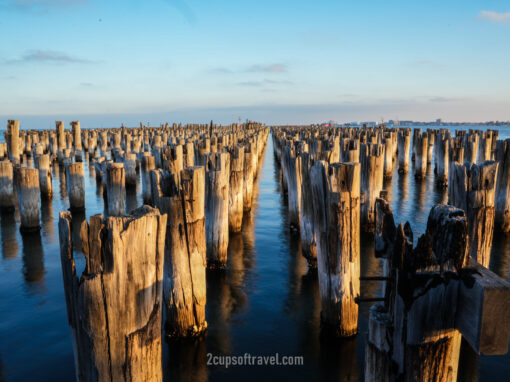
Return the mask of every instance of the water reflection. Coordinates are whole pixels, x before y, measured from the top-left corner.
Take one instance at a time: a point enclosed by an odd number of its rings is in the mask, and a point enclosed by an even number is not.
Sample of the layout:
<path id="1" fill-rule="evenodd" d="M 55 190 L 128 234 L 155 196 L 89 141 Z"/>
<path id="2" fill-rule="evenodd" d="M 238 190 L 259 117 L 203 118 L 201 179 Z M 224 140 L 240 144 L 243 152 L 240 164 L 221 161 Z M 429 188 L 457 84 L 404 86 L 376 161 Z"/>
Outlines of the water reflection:
<path id="1" fill-rule="evenodd" d="M 41 213 L 42 231 L 42 235 L 46 238 L 50 244 L 56 243 L 58 238 L 55 229 L 55 224 L 53 216 L 53 203 L 52 199 L 41 198 Z"/>
<path id="2" fill-rule="evenodd" d="M 14 212 L 2 212 L 0 218 L 1 230 L 2 252 L 4 259 L 13 259 L 17 257 L 18 252 L 19 248 L 18 244 L 17 237 L 16 221 Z"/>
<path id="3" fill-rule="evenodd" d="M 40 232 L 32 232 L 21 234 L 23 249 L 23 273 L 27 288 L 30 294 L 42 294 L 47 290 L 44 281 L 45 275 L 44 256 Z"/>
<path id="4" fill-rule="evenodd" d="M 348 382 L 361 380 L 356 352 L 356 347 L 357 337 L 350 339 L 343 339 L 327 337 L 321 337 L 320 346 L 319 380 L 324 381 L 344 381 Z"/>
<path id="5" fill-rule="evenodd" d="M 171 381 L 185 382 L 189 381 L 204 382 L 208 380 L 207 359 L 207 351 L 204 337 L 196 339 L 174 339 L 166 341 L 168 346 L 168 354 L 166 364 L 167 372 L 165 373 L 168 378 L 164 378 Z"/>

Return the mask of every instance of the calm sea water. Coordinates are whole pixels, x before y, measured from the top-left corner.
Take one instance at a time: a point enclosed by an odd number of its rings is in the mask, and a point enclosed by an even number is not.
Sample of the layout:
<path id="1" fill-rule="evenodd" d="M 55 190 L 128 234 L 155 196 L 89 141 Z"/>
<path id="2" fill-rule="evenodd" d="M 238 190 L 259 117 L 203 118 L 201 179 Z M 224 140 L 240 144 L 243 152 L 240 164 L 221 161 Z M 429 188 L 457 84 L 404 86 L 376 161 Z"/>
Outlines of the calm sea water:
<path id="1" fill-rule="evenodd" d="M 207 319 L 210 327 L 204 340 L 165 342 L 163 360 L 166 380 L 212 380 L 243 381 L 281 378 L 299 380 L 327 380 L 358 381 L 363 379 L 364 350 L 369 304 L 360 306 L 359 335 L 349 340 L 320 338 L 320 302 L 316 272 L 310 272 L 302 255 L 298 237 L 290 233 L 287 222 L 287 208 L 278 183 L 278 166 L 274 158 L 272 141 L 270 136 L 257 179 L 253 212 L 244 217 L 243 232 L 230 238 L 228 270 L 207 273 Z M 19 216 L 17 212 L 0 216 L 1 257 L 0 262 L 0 381 L 22 381 L 29 380 L 66 381 L 74 379 L 74 363 L 71 333 L 67 320 L 61 271 L 58 234 L 58 214 L 69 207 L 65 186 L 64 171 L 56 165 L 53 169 L 53 199 L 42 203 L 41 219 L 42 229 L 38 234 L 21 235 L 19 231 Z M 391 181 L 385 183 L 396 221 L 410 222 L 416 235 L 423 233 L 430 208 L 435 204 L 446 201 L 446 193 L 435 188 L 432 164 L 424 181 L 415 181 L 412 170 L 404 177 L 395 172 Z M 506 380 L 510 374 L 510 356 L 477 356 L 463 343 L 459 379 L 469 381 L 489 381 Z M 232 366 L 228 368 L 206 365 L 207 353 L 218 355 L 299 355 L 304 357 L 304 365 L 290 367 L 264 366 Z M 85 162 L 86 210 L 84 215 L 72 217 L 78 223 L 91 215 L 104 212 L 102 189 L 96 182 L 93 167 Z M 506 280 L 510 278 L 510 235 L 495 234 L 490 268 Z M 373 255 L 373 237 L 363 233 L 361 275 L 378 275 L 382 266 Z M 142 204 L 141 188 L 139 183 L 136 188 L 127 192 L 128 211 Z M 381 292 L 378 282 L 362 282 L 361 289 L 362 296 L 379 296 Z M 510 138 L 510 127 L 500 128 L 500 138 Z M 79 270 L 84 268 L 82 259 L 76 262 Z"/>

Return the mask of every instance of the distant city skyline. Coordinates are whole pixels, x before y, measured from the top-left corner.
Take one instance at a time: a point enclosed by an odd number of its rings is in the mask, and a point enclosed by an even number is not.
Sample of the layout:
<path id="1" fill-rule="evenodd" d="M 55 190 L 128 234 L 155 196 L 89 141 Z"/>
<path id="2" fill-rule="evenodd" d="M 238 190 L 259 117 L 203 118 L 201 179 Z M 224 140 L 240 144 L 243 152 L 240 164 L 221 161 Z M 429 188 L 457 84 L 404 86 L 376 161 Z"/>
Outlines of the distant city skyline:
<path id="1" fill-rule="evenodd" d="M 373 120 L 472 121 L 510 120 L 510 76 L 508 72 L 510 29 L 510 3 L 503 1 L 372 1 L 360 3 L 331 1 L 266 1 L 133 0 L 101 2 L 97 0 L 0 0 L 0 36 L 0 119 L 20 119 L 22 128 L 49 128 L 57 120 L 78 120 L 89 127 L 131 125 L 147 121 L 155 125 L 165 121 L 206 123 L 212 119 L 222 124 L 249 119 L 271 124 L 304 124 L 330 120 L 349 121 Z"/>

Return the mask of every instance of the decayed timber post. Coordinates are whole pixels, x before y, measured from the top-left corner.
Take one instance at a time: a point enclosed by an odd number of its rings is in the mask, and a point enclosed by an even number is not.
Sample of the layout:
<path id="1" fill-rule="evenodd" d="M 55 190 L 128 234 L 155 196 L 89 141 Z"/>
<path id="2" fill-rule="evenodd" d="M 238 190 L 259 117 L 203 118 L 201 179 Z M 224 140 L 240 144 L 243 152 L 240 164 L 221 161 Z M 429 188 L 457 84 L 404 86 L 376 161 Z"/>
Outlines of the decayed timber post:
<path id="1" fill-rule="evenodd" d="M 510 139 L 505 140 L 496 140 L 496 160 L 499 164 L 496 188 L 495 205 L 495 224 L 498 229 L 504 232 L 510 231 Z"/>
<path id="2" fill-rule="evenodd" d="M 106 172 L 107 204 L 108 216 L 124 216 L 126 207 L 125 174 L 124 165 L 121 163 L 112 163 L 107 166 Z"/>
<path id="3" fill-rule="evenodd" d="M 498 162 L 485 162 L 480 165 L 466 163 L 463 165 L 456 163 L 452 165 L 452 172 L 450 175 L 450 185 L 448 190 L 449 204 L 453 205 L 464 210 L 466 213 L 469 227 L 470 245 L 471 257 L 488 269 L 489 266 L 494 226 L 495 210 L 495 196 L 498 167 Z"/>
<path id="4" fill-rule="evenodd" d="M 408 129 L 400 129 L 398 132 L 397 144 L 398 148 L 398 161 L 399 165 L 398 169 L 399 173 L 404 174 L 408 172 L 409 166 L 409 160 L 411 139 L 410 130 Z"/>
<path id="5" fill-rule="evenodd" d="M 77 162 L 66 166 L 66 182 L 70 205 L 70 210 L 73 211 L 83 210 L 85 207 L 85 190 L 83 162 Z"/>
<path id="6" fill-rule="evenodd" d="M 163 381 L 161 324 L 163 303 L 162 295 L 165 232 L 167 216 L 159 214 L 158 210 L 145 206 L 133 211 L 131 216 L 121 218 L 111 217 L 104 221 L 102 215 L 91 216 L 90 223 L 83 222 L 80 235 L 84 254 L 86 258 L 86 267 L 80 278 L 76 273 L 72 241 L 71 214 L 60 212 L 59 227 L 61 259 L 68 318 L 73 334 L 76 376 L 79 381 Z"/>
<path id="7" fill-rule="evenodd" d="M 227 262 L 227 253 L 229 240 L 228 211 L 230 167 L 230 155 L 227 153 L 210 153 L 204 155 L 203 159 L 205 167 L 205 205 L 207 256 L 207 263 L 210 268 L 225 267 Z"/>
<path id="8" fill-rule="evenodd" d="M 159 210 L 171 216 L 167 223 L 167 234 L 165 246 L 164 285 L 164 296 L 167 312 L 166 330 L 169 337 L 178 337 L 197 336 L 203 334 L 208 326 L 205 317 L 206 293 L 206 234 L 204 209 L 205 175 L 203 167 L 191 167 L 183 170 L 180 175 L 180 182 L 176 183 L 176 177 L 168 171 L 156 170 L 151 172 L 155 203 Z"/>
<path id="9" fill-rule="evenodd" d="M 364 201 L 361 206 L 361 223 L 364 228 L 369 231 L 373 230 L 373 228 L 375 221 L 375 201 L 383 187 L 384 153 L 384 146 L 377 144 L 362 144 L 361 147 L 360 159 L 361 165 L 361 192 L 364 193 Z"/>
<path id="10" fill-rule="evenodd" d="M 301 184 L 301 205 L 300 228 L 300 239 L 302 246 L 302 250 L 303 256 L 307 259 L 308 263 L 311 267 L 317 267 L 317 256 L 316 239 L 314 227 L 314 210 L 312 190 L 310 174 L 312 163 L 309 152 L 303 152 L 299 155 L 298 170 L 300 170 L 302 183 Z"/>
<path id="11" fill-rule="evenodd" d="M 155 164 L 155 160 L 154 156 L 150 155 L 146 155 L 142 157 L 142 190 L 144 203 L 149 204 L 153 203 L 152 197 L 151 184 L 150 171 L 156 168 Z"/>
<path id="12" fill-rule="evenodd" d="M 15 208 L 14 179 L 13 181 L 13 166 L 11 162 L 7 160 L 0 162 L 0 209 L 3 211 L 13 211 Z"/>
<path id="13" fill-rule="evenodd" d="M 321 322 L 324 329 L 330 331 L 336 335 L 345 337 L 355 335 L 357 331 L 358 307 L 354 299 L 359 296 L 360 288 L 359 280 L 360 272 L 360 163 L 337 163 L 329 166 L 323 161 L 317 161 L 311 169 L 311 181 L 313 197 L 315 230 L 317 238 L 317 262 L 322 309 L 321 316 Z"/>
<path id="14" fill-rule="evenodd" d="M 449 156 L 449 140 L 447 136 L 438 135 L 435 144 L 435 148 L 434 152 L 435 156 L 436 183 L 440 186 L 444 187 L 448 185 Z"/>
<path id="15" fill-rule="evenodd" d="M 19 134 L 19 120 L 9 120 L 7 130 L 7 140 L 8 156 L 10 160 L 14 163 L 19 163 L 20 159 Z"/>
<path id="16" fill-rule="evenodd" d="M 52 184 L 51 165 L 50 158 L 49 154 L 44 154 L 36 157 L 36 167 L 39 172 L 39 180 L 41 196 L 46 199 L 50 199 L 52 195 Z"/>
<path id="17" fill-rule="evenodd" d="M 416 141 L 414 149 L 415 149 L 415 178 L 425 178 L 427 170 L 428 141 L 428 135 L 425 131 L 422 135 L 418 134 L 414 136 Z"/>
<path id="18" fill-rule="evenodd" d="M 40 230 L 40 209 L 41 205 L 40 201 L 39 174 L 37 169 L 27 168 L 23 167 L 19 169 L 17 190 L 18 198 L 18 203 L 20 215 L 20 230 L 23 232 L 28 232 Z"/>
<path id="19" fill-rule="evenodd" d="M 240 232 L 242 228 L 243 206 L 243 191 L 244 183 L 243 185 L 244 177 L 243 178 L 244 170 L 244 147 L 236 145 L 230 149 L 230 168 L 229 191 L 229 228 L 231 232 Z"/>
<path id="20" fill-rule="evenodd" d="M 377 203 L 376 254 L 383 257 L 386 283 L 384 302 L 371 306 L 366 350 L 365 381 L 406 381 L 453 382 L 457 380 L 457 374 L 461 335 L 465 338 L 476 353 L 499 354 L 507 353 L 510 324 L 506 319 L 510 305 L 510 284 L 475 262 L 469 259 L 469 246 L 468 225 L 465 212 L 452 206 L 438 205 L 431 210 L 428 220 L 426 232 L 418 240 L 417 246 L 413 249 L 413 233 L 410 224 L 395 226 L 391 209 L 386 201 L 378 199 Z"/>

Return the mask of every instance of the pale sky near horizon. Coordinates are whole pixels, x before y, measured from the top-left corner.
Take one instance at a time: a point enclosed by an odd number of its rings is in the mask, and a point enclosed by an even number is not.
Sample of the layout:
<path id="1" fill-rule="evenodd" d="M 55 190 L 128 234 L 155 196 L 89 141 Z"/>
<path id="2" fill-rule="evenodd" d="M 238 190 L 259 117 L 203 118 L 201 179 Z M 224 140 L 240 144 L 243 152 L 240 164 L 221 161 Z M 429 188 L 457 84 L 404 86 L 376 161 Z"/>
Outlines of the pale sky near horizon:
<path id="1" fill-rule="evenodd" d="M 211 119 L 223 123 L 247 119 L 269 123 L 307 123 L 327 121 L 376 121 L 392 119 L 467 121 L 510 120 L 510 1 L 474 0 L 361 1 L 239 0 L 112 0 L 0 0 L 0 117 L 5 124 L 8 118 L 20 119 L 22 128 L 54 127 L 54 119 L 79 120 L 92 127 L 118 125 L 122 122 L 133 125 L 139 121 L 162 122 L 206 122 Z"/>

